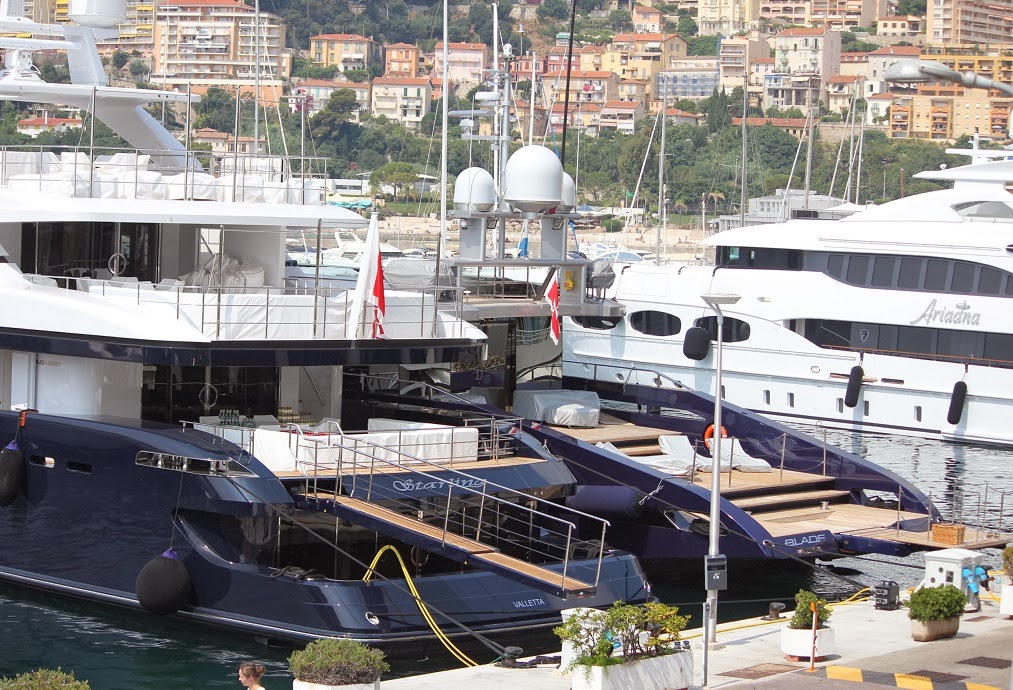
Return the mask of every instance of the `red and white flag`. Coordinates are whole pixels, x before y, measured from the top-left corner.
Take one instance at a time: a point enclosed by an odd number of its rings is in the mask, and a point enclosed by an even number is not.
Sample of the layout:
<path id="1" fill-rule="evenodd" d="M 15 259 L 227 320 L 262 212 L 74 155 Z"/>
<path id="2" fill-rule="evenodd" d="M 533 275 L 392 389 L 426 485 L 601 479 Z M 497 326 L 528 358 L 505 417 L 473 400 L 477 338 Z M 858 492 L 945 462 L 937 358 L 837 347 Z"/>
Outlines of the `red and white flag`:
<path id="1" fill-rule="evenodd" d="M 545 298 L 550 305 L 551 311 L 550 336 L 554 344 L 559 344 L 560 340 L 561 331 L 558 308 L 560 295 L 558 273 L 558 271 L 555 277 L 545 295 Z"/>
<path id="2" fill-rule="evenodd" d="M 375 339 L 380 338 L 385 338 L 384 325 L 385 311 L 386 307 L 385 302 L 385 295 L 384 278 L 381 253 L 377 250 L 375 261 L 375 275 L 372 287 L 371 296 L 371 300 L 373 308 L 373 316 L 371 330 L 371 337 Z"/>

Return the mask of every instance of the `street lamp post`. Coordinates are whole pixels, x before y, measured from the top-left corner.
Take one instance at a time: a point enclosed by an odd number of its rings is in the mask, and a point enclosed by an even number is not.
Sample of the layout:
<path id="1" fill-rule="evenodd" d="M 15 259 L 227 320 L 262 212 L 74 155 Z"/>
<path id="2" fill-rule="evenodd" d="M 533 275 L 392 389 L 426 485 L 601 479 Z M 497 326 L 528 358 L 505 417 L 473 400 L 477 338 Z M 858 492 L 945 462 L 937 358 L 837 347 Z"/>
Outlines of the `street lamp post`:
<path id="1" fill-rule="evenodd" d="M 711 485 L 708 556 L 705 562 L 705 583 L 707 594 L 704 625 L 705 641 L 703 655 L 703 681 L 707 685 L 708 648 L 716 642 L 718 592 L 725 585 L 724 558 L 719 551 L 720 523 L 720 493 L 722 428 L 721 424 L 722 402 L 722 381 L 723 327 L 724 317 L 721 306 L 733 305 L 740 300 L 740 295 L 721 293 L 709 293 L 701 296 L 702 300 L 716 313 L 716 332 L 714 410 L 713 429 Z"/>
<path id="2" fill-rule="evenodd" d="M 901 60 L 889 66 L 884 75 L 884 80 L 891 83 L 903 83 L 912 84 L 945 82 L 959 84 L 968 88 L 976 88 L 995 89 L 1013 97 L 1013 86 L 982 76 L 970 71 L 960 72 L 952 69 L 939 62 L 923 60 Z"/>

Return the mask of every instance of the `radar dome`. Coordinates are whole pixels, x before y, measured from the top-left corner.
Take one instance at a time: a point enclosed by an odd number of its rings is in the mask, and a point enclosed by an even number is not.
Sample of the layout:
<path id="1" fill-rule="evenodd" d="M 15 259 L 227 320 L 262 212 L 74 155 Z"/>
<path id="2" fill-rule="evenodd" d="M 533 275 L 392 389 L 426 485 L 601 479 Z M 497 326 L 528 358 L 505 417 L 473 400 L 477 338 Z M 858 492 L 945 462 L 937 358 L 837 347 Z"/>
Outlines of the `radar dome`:
<path id="1" fill-rule="evenodd" d="M 562 172 L 562 189 L 561 202 L 557 207 L 557 212 L 564 213 L 568 213 L 574 209 L 576 205 L 576 189 L 574 180 L 567 172 Z"/>
<path id="2" fill-rule="evenodd" d="M 505 200 L 521 212 L 545 212 L 559 205 L 562 198 L 562 166 L 557 156 L 548 148 L 536 145 L 531 145 L 520 148 L 507 161 L 505 173 Z"/>
<path id="3" fill-rule="evenodd" d="M 68 16 L 82 26 L 94 28 L 114 28 L 118 24 L 124 21 L 126 16 L 126 0 L 69 0 Z"/>
<path id="4" fill-rule="evenodd" d="M 457 210 L 482 211 L 489 211 L 495 208 L 497 198 L 494 179 L 490 173 L 481 168 L 473 167 L 463 170 L 457 177 L 454 188 L 454 205 Z"/>

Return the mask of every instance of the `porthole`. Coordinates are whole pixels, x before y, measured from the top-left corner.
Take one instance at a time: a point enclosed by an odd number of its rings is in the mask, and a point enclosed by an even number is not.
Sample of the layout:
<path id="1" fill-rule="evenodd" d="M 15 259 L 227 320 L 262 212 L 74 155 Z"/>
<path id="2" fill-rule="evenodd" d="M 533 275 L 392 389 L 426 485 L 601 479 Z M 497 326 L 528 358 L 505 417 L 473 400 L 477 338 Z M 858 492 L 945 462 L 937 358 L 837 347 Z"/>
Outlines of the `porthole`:
<path id="1" fill-rule="evenodd" d="M 633 330 L 648 335 L 663 337 L 674 335 L 681 332 L 681 321 L 676 315 L 654 310 L 645 310 L 632 313 L 628 315 L 630 326 Z"/>

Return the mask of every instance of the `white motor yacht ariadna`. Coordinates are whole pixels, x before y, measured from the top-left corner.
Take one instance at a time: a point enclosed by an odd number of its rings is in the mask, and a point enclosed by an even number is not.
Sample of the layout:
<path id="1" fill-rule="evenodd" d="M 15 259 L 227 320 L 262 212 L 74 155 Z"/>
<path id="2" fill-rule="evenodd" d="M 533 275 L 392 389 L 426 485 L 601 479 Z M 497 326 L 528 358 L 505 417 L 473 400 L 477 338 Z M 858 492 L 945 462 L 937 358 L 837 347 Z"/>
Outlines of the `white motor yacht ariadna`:
<path id="1" fill-rule="evenodd" d="M 802 219 L 717 233 L 703 242 L 716 248 L 715 266 L 631 266 L 621 273 L 614 286 L 615 296 L 628 307 L 625 317 L 612 319 L 566 318 L 564 373 L 610 381 L 644 382 L 656 372 L 690 387 L 713 393 L 717 318 L 700 297 L 706 293 L 738 294 L 739 302 L 722 308 L 725 317 L 722 388 L 726 400 L 776 418 L 822 424 L 827 427 L 860 429 L 978 443 L 1013 444 L 1013 431 L 1008 422 L 1013 405 L 1013 320 L 1010 316 L 1013 278 L 1013 160 L 998 160 L 919 174 L 921 178 L 954 181 L 954 187 L 897 200 L 839 220 Z"/>

